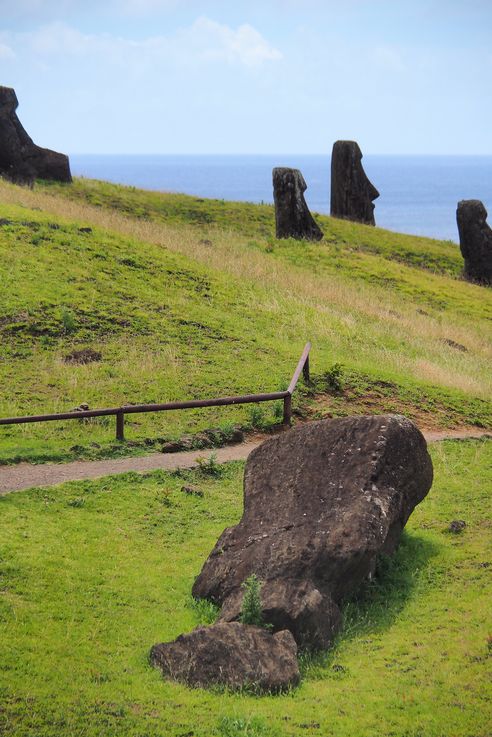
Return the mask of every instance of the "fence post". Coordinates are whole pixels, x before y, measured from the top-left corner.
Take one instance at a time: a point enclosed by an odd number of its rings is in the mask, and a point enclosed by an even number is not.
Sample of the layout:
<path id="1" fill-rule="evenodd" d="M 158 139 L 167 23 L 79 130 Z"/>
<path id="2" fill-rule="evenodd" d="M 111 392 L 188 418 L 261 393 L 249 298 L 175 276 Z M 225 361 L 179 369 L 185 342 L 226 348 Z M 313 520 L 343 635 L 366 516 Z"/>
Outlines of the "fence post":
<path id="1" fill-rule="evenodd" d="M 116 412 L 116 440 L 120 441 L 124 441 L 124 412 Z"/>
<path id="2" fill-rule="evenodd" d="M 303 376 L 306 383 L 310 383 L 310 370 L 309 357 L 309 353 L 304 364 L 303 369 Z"/>
<path id="3" fill-rule="evenodd" d="M 291 426 L 292 406 L 292 402 L 290 393 L 284 397 L 283 424 L 287 426 Z"/>

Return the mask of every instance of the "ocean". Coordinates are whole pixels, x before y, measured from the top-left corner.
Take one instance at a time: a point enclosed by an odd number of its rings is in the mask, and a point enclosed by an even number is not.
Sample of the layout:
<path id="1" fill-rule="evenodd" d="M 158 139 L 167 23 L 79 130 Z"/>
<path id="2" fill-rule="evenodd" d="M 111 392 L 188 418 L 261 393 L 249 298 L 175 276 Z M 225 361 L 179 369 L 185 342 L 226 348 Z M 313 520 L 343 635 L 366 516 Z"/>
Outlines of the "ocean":
<path id="1" fill-rule="evenodd" d="M 185 193 L 201 197 L 240 201 L 272 203 L 272 167 L 285 166 L 300 168 L 308 185 L 305 195 L 311 211 L 328 214 L 330 199 L 330 155 L 284 155 L 70 155 L 72 174 L 155 190 Z M 419 156 L 365 155 L 362 163 L 369 178 L 380 192 L 375 211 L 376 225 L 390 230 L 459 242 L 455 214 L 458 201 L 462 199 L 481 199 L 492 218 L 492 156 Z"/>

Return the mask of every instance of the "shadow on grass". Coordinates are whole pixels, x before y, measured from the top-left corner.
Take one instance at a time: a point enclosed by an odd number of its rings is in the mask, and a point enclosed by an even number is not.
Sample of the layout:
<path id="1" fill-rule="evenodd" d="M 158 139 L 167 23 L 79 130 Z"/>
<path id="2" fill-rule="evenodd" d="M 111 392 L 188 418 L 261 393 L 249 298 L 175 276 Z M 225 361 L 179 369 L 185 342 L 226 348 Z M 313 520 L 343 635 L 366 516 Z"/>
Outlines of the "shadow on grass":
<path id="1" fill-rule="evenodd" d="M 422 576 L 429 580 L 425 572 L 432 558 L 437 555 L 439 548 L 436 544 L 420 536 L 404 531 L 399 547 L 393 556 L 381 556 L 378 561 L 376 573 L 372 581 L 366 581 L 350 599 L 346 601 L 342 608 L 343 620 L 343 627 L 332 648 L 328 651 L 321 653 L 301 653 L 300 660 L 301 673 L 303 678 L 321 677 L 321 671 L 329 667 L 343 675 L 344 668 L 336 663 L 337 651 L 340 644 L 362 635 L 372 635 L 383 632 L 388 629 L 401 611 L 417 585 L 422 584 Z"/>

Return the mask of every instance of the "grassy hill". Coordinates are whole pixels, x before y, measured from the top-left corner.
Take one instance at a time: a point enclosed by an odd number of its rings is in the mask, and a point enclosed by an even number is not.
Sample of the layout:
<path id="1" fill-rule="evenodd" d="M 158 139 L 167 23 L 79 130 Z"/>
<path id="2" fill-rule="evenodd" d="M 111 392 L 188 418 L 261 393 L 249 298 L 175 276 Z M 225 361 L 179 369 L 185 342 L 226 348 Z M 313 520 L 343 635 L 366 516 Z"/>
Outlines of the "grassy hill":
<path id="1" fill-rule="evenodd" d="M 273 208 L 143 191 L 79 179 L 71 186 L 40 184 L 32 191 L 0 182 L 0 417 L 68 410 L 83 403 L 96 407 L 285 389 L 306 339 L 312 340 L 313 384 L 295 394 L 296 419 L 398 410 L 415 419 L 421 427 L 491 427 L 492 291 L 463 282 L 458 246 L 316 216 L 326 236 L 320 244 L 275 240 Z M 324 735 L 339 737 L 489 737 L 491 720 L 491 632 L 486 610 L 490 597 L 491 440 L 433 444 L 434 488 L 412 517 L 393 562 L 381 561 L 377 578 L 344 607 L 344 630 L 332 652 L 314 657 L 302 655 L 302 686 L 280 697 L 188 689 L 165 680 L 147 664 L 150 646 L 213 619 L 214 610 L 191 599 L 191 584 L 221 531 L 240 519 L 243 464 L 207 465 L 196 471 L 119 476 L 0 497 L 0 734 L 10 737 L 107 737 L 284 737 Z M 130 416 L 126 427 L 128 443 L 114 443 L 114 419 L 0 427 L 0 463 L 146 452 L 186 433 L 198 444 L 207 428 L 217 443 L 231 436 L 235 426 L 268 429 L 280 421 L 278 404 Z M 67 359 L 74 351 L 89 348 L 101 354 L 101 360 L 80 365 Z M 447 529 L 454 518 L 467 521 L 463 533 L 454 536 Z M 196 484 L 204 496 L 184 494 L 182 486 Z"/>
<path id="2" fill-rule="evenodd" d="M 300 416 L 325 416 L 372 411 L 402 411 L 426 426 L 491 426 L 492 291 L 460 280 L 461 258 L 456 244 L 414 237 L 318 216 L 326 237 L 320 244 L 275 240 L 273 207 L 150 192 L 82 179 L 69 186 L 41 184 L 31 191 L 0 182 L 0 334 L 1 417 L 69 410 L 86 402 L 91 408 L 285 389 L 306 339 L 313 341 L 314 386 L 298 395 L 295 408 Z M 261 409 L 248 407 L 131 416 L 126 431 L 131 444 L 121 447 L 114 443 L 114 420 L 106 419 L 1 428 L 1 462 L 102 456 L 159 447 L 163 440 L 218 427 L 226 437 L 233 425 L 268 427 L 278 422 L 280 408 L 264 405 Z M 85 347 L 102 353 L 102 360 L 82 366 L 64 362 L 68 354 Z M 343 391 L 335 391 L 334 374 L 341 373 Z"/>

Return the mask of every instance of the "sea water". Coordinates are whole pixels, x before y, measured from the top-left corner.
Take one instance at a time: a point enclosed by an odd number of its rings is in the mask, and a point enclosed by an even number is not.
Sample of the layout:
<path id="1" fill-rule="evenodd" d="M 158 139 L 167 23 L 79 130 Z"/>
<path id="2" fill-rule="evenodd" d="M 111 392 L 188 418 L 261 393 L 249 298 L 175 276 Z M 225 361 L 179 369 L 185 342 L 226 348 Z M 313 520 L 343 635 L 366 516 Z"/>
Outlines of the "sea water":
<path id="1" fill-rule="evenodd" d="M 283 155 L 72 155 L 70 159 L 72 174 L 154 190 L 185 193 L 201 197 L 240 201 L 273 203 L 272 168 L 278 165 L 299 168 L 302 172 L 308 187 L 305 196 L 311 211 L 328 214 L 330 199 L 330 155 Z M 450 240 L 458 242 L 456 223 L 456 206 L 460 199 L 480 199 L 492 215 L 492 156 L 420 156 L 364 155 L 363 165 L 369 178 L 379 191 L 381 196 L 375 201 L 375 218 L 378 226 L 395 231 Z"/>

